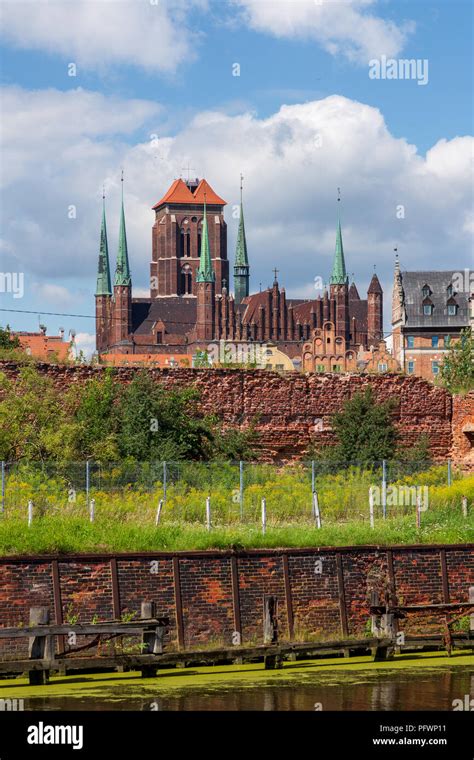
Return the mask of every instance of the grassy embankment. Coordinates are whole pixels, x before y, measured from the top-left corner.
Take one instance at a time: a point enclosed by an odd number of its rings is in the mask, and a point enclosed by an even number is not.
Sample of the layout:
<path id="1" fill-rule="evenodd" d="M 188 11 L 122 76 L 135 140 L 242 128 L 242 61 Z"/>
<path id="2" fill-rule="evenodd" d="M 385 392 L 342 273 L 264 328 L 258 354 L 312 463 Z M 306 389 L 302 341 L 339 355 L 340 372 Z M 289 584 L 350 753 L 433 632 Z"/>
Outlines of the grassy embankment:
<path id="1" fill-rule="evenodd" d="M 202 468 L 194 471 L 196 477 L 181 477 L 177 482 L 169 484 L 159 526 L 155 526 L 156 507 L 162 495 L 162 483 L 114 488 L 114 472 L 102 477 L 101 488 L 91 488 L 90 497 L 95 499 L 95 522 L 90 522 L 84 493 L 78 493 L 74 501 L 68 501 L 67 477 L 42 477 L 27 468 L 9 476 L 5 512 L 0 519 L 0 554 L 135 551 L 355 545 L 368 544 L 385 545 L 409 543 L 460 543 L 474 541 L 474 477 L 456 478 L 448 488 L 445 468 L 435 467 L 390 483 L 399 486 L 429 486 L 429 507 L 421 516 L 421 528 L 416 527 L 414 505 L 388 505 L 388 519 L 382 520 L 380 505 L 376 507 L 375 528 L 370 527 L 368 509 L 368 491 L 370 484 L 379 483 L 379 475 L 356 469 L 317 476 L 317 487 L 322 518 L 322 529 L 317 529 L 311 516 L 311 489 L 307 471 L 298 467 L 279 469 L 262 467 L 250 483 L 246 483 L 243 512 L 245 518 L 241 521 L 235 470 L 224 466 L 212 474 L 212 485 L 203 481 Z M 264 536 L 260 525 L 261 497 L 267 498 L 267 528 Z M 207 531 L 205 525 L 205 499 L 211 493 L 212 529 Z M 30 497 L 34 502 L 33 525 L 27 526 L 27 504 Z M 468 498 L 468 518 L 463 517 L 461 503 L 463 495 Z"/>

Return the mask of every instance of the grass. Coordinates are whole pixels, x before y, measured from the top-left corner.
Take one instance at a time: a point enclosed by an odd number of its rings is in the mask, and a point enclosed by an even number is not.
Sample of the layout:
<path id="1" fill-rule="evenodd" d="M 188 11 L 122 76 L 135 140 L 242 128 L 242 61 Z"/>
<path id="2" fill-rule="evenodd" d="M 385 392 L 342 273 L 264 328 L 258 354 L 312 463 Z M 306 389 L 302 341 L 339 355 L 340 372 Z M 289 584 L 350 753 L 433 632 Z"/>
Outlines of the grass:
<path id="1" fill-rule="evenodd" d="M 5 514 L 0 518 L 0 551 L 1 555 L 85 552 L 170 551 L 204 549 L 304 547 L 346 545 L 382 545 L 420 543 L 466 543 L 474 540 L 473 504 L 474 500 L 474 476 L 455 479 L 450 487 L 445 485 L 446 473 L 444 467 L 433 467 L 423 472 L 393 480 L 390 485 L 429 486 L 429 508 L 421 514 L 421 529 L 415 526 L 415 506 L 388 504 L 388 519 L 383 520 L 380 505 L 375 508 L 375 528 L 370 527 L 368 509 L 368 490 L 370 485 L 379 482 L 379 474 L 354 468 L 342 472 L 318 474 L 317 487 L 323 527 L 317 530 L 311 517 L 311 483 L 308 470 L 301 466 L 282 468 L 259 466 L 248 470 L 244 498 L 244 520 L 240 515 L 240 504 L 235 483 L 236 469 L 225 465 L 203 465 L 182 466 L 180 477 L 170 478 L 159 527 L 155 527 L 156 506 L 163 493 L 161 481 L 127 483 L 125 477 L 134 473 L 112 467 L 93 483 L 89 496 L 95 499 L 95 523 L 89 523 L 85 492 L 78 489 L 71 500 L 71 480 L 65 475 L 32 469 L 31 465 L 14 470 L 7 478 Z M 260 527 L 261 499 L 265 496 L 267 504 L 267 529 L 264 536 Z M 212 530 L 205 529 L 205 503 L 208 493 L 211 497 Z M 33 525 L 27 526 L 27 506 L 29 498 L 34 502 Z M 462 516 L 461 502 L 464 494 L 469 501 L 468 519 Z"/>
<path id="2" fill-rule="evenodd" d="M 367 522 L 353 521 L 324 525 L 320 530 L 309 524 L 289 524 L 267 525 L 265 536 L 257 526 L 241 525 L 217 527 L 208 532 L 203 525 L 170 523 L 159 526 L 107 520 L 99 518 L 92 524 L 76 517 L 50 516 L 39 518 L 29 529 L 24 520 L 8 519 L 0 522 L 0 551 L 2 555 L 23 554 L 66 553 L 70 552 L 87 553 L 141 551 L 175 551 L 184 550 L 304 547 L 358 545 L 384 545 L 422 543 L 461 543 L 474 541 L 474 521 L 446 509 L 423 513 L 421 529 L 417 529 L 413 516 L 376 521 L 373 530 Z"/>

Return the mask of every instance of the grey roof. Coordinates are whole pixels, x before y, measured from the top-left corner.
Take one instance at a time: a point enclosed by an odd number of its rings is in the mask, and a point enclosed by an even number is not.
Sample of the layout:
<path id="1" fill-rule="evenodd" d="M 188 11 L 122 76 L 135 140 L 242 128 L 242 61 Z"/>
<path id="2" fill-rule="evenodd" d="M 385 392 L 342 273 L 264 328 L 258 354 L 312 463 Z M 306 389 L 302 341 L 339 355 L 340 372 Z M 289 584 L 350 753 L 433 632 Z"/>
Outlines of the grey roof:
<path id="1" fill-rule="evenodd" d="M 146 335 L 151 332 L 153 324 L 159 320 L 163 321 L 169 334 L 176 334 L 185 335 L 195 327 L 197 312 L 197 298 L 170 296 L 157 298 L 150 302 L 145 300 L 141 301 L 135 299 L 132 303 L 132 318 L 133 330 L 136 335 Z"/>
<path id="2" fill-rule="evenodd" d="M 406 320 L 405 327 L 428 328 L 459 328 L 469 325 L 469 306 L 468 301 L 469 293 L 465 291 L 457 291 L 453 284 L 459 280 L 460 274 L 459 270 L 451 270 L 447 271 L 428 271 L 414 272 L 402 271 L 401 276 L 405 301 Z M 423 315 L 423 305 L 424 297 L 422 291 L 426 284 L 432 291 L 429 298 L 434 308 L 431 316 Z M 449 285 L 453 285 L 453 298 L 458 307 L 456 315 L 448 316 L 447 303 L 449 299 L 447 291 Z"/>

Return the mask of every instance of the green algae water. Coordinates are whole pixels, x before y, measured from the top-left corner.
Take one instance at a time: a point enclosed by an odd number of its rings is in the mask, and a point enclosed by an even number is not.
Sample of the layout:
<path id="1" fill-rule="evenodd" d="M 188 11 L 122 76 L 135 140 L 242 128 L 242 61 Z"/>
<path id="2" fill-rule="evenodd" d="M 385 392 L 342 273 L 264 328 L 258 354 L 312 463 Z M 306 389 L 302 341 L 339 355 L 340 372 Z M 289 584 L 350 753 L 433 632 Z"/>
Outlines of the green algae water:
<path id="1" fill-rule="evenodd" d="M 175 711 L 263 711 L 304 711 L 325 710 L 329 711 L 376 710 L 388 711 L 411 710 L 450 711 L 459 699 L 465 706 L 474 696 L 474 658 L 472 654 L 458 653 L 448 658 L 442 652 L 416 655 L 401 655 L 392 661 L 375 663 L 366 657 L 355 657 L 348 661 L 330 659 L 299 662 L 285 662 L 282 670 L 264 671 L 262 663 L 252 664 L 163 669 L 156 678 L 143 679 L 135 672 L 61 676 L 53 677 L 47 686 L 31 687 L 26 679 L 0 680 L 0 700 L 13 699 L 20 700 L 24 710 L 80 710 Z"/>

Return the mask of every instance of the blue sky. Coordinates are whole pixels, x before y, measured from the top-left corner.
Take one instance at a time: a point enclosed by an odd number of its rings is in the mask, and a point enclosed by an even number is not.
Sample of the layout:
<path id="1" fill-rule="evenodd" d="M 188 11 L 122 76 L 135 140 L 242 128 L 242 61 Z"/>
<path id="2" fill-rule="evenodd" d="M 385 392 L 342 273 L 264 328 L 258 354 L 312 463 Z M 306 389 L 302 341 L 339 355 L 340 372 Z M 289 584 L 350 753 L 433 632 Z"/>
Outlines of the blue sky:
<path id="1" fill-rule="evenodd" d="M 104 23 L 104 2 L 76 2 L 86 8 L 74 29 L 64 34 L 64 3 L 2 3 L 5 25 L 0 67 L 7 126 L 3 147 L 3 236 L 0 271 L 24 271 L 25 293 L 21 299 L 0 293 L 3 308 L 92 315 L 100 210 L 100 185 L 106 183 L 112 267 L 115 259 L 120 166 L 125 166 L 128 239 L 135 287 L 141 296 L 147 285 L 152 215 L 149 209 L 187 163 L 228 199 L 229 253 L 232 262 L 235 227 L 230 208 L 237 200 L 239 169 L 245 174 L 246 216 L 253 289 L 266 284 L 275 263 L 290 295 L 311 297 L 314 276 L 327 278 L 333 252 L 337 185 L 343 188 L 343 236 L 349 268 L 364 291 L 375 265 L 384 285 L 386 326 L 389 319 L 390 285 L 395 243 L 407 268 L 461 268 L 471 265 L 472 205 L 470 143 L 465 137 L 472 133 L 472 4 L 468 2 L 345 0 L 346 6 L 326 0 L 323 17 L 309 0 L 292 2 L 256 0 L 161 2 L 156 9 L 141 0 L 109 3 Z M 369 79 L 368 60 L 386 53 L 390 57 L 429 60 L 429 84 Z M 60 325 L 84 334 L 83 343 L 91 342 L 94 320 L 52 316 L 42 319 L 54 333 Z M 297 147 L 318 124 L 329 139 L 314 160 Z M 0 314 L 0 324 L 8 321 L 15 329 L 37 329 L 38 315 Z M 391 204 L 408 206 L 403 227 L 391 212 Z M 163 15 L 147 40 L 149 23 L 142 19 L 154 11 Z M 72 224 L 64 212 L 71 203 L 77 206 L 77 218 Z M 368 15 L 376 19 L 376 30 L 362 26 Z M 77 77 L 67 76 L 67 63 L 76 62 Z M 150 135 L 159 135 L 158 148 L 149 150 Z M 348 12 L 356 13 L 352 31 L 346 24 Z M 232 64 L 240 64 L 240 76 L 232 76 Z M 262 144 L 273 146 L 262 161 Z M 97 49 L 90 37 L 91 28 L 97 31 Z"/>

